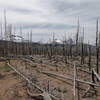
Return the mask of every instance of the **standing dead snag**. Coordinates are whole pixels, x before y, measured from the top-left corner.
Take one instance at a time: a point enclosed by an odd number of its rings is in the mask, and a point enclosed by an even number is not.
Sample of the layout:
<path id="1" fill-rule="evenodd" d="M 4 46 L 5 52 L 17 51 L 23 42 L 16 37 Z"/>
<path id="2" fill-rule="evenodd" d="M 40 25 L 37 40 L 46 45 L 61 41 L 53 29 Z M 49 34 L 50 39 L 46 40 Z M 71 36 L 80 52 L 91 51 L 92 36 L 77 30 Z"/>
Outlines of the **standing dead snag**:
<path id="1" fill-rule="evenodd" d="M 88 52 L 89 60 L 88 60 L 89 72 L 91 69 L 91 44 L 90 46 L 88 42 Z"/>
<path id="2" fill-rule="evenodd" d="M 0 39 L 3 40 L 3 29 L 2 22 L 0 22 L 0 34 L 1 38 Z"/>
<path id="3" fill-rule="evenodd" d="M 53 55 L 56 55 L 56 44 L 55 37 L 55 33 L 53 33 L 52 44 L 52 51 Z"/>
<path id="4" fill-rule="evenodd" d="M 63 41 L 63 55 L 65 59 L 65 63 L 67 64 L 67 57 L 66 44 L 67 44 L 66 41 L 67 40 Z"/>
<path id="5" fill-rule="evenodd" d="M 6 15 L 6 11 L 4 9 L 4 23 L 5 21 L 4 26 L 5 30 L 4 31 L 5 39 L 6 41 L 8 36 L 7 33 L 7 24 Z"/>
<path id="6" fill-rule="evenodd" d="M 95 83 L 94 74 L 93 69 L 92 72 L 92 82 Z M 95 87 L 91 85 L 93 88 Z"/>
<path id="7" fill-rule="evenodd" d="M 98 74 L 99 72 L 99 65 L 98 67 L 99 63 L 99 53 L 98 40 L 98 20 L 97 18 L 96 29 L 96 68 L 97 66 L 96 70 Z"/>
<path id="8" fill-rule="evenodd" d="M 49 49 L 48 44 L 48 43 L 44 46 L 46 47 L 47 55 L 51 61 L 52 55 L 50 50 L 52 49 Z M 51 45 L 51 44 L 50 43 L 50 45 Z"/>
<path id="9" fill-rule="evenodd" d="M 78 48 L 79 36 L 79 20 L 78 18 L 78 23 L 76 36 L 76 55 L 77 57 L 79 53 Z"/>
<path id="10" fill-rule="evenodd" d="M 70 40 L 70 50 L 69 48 L 70 52 L 70 56 L 72 60 L 73 54 L 73 48 L 72 44 L 73 46 L 73 41 L 71 37 Z"/>
<path id="11" fill-rule="evenodd" d="M 83 28 L 83 36 L 81 38 L 81 64 L 84 64 L 84 26 Z"/>
<path id="12" fill-rule="evenodd" d="M 96 70 L 98 74 L 99 72 L 99 48 L 97 48 L 96 55 L 96 63 L 97 69 Z"/>
<path id="13" fill-rule="evenodd" d="M 98 44 L 100 48 L 100 30 L 99 32 L 99 43 Z"/>
<path id="14" fill-rule="evenodd" d="M 29 53 L 31 56 L 32 52 L 32 29 L 29 34 L 29 46 L 28 44 L 29 48 Z"/>

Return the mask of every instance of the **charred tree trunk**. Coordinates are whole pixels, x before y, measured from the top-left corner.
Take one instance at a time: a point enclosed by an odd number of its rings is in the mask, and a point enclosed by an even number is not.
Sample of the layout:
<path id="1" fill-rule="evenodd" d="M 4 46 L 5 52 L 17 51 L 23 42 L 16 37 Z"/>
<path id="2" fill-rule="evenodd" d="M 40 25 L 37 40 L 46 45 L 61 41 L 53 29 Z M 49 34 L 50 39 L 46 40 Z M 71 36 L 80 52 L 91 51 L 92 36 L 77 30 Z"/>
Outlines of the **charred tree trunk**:
<path id="1" fill-rule="evenodd" d="M 77 28 L 76 41 L 76 58 L 79 54 L 78 46 L 79 38 L 79 18 L 78 20 L 78 24 Z"/>
<path id="2" fill-rule="evenodd" d="M 91 45 L 87 44 L 89 45 L 88 52 L 89 60 L 88 60 L 89 72 L 91 69 Z"/>
<path id="3" fill-rule="evenodd" d="M 96 30 L 96 70 L 98 74 L 99 72 L 99 65 L 98 67 L 99 61 L 99 53 L 98 40 L 98 20 L 97 18 Z"/>
<path id="4" fill-rule="evenodd" d="M 99 75 L 99 48 L 97 48 L 96 55 L 96 63 L 97 69 L 96 70 Z"/>
<path id="5" fill-rule="evenodd" d="M 84 27 L 83 29 L 83 34 L 81 42 L 81 64 L 84 64 Z"/>
<path id="6" fill-rule="evenodd" d="M 66 46 L 66 42 L 64 43 L 63 41 L 63 54 L 65 61 L 66 65 L 67 63 L 67 55 Z"/>

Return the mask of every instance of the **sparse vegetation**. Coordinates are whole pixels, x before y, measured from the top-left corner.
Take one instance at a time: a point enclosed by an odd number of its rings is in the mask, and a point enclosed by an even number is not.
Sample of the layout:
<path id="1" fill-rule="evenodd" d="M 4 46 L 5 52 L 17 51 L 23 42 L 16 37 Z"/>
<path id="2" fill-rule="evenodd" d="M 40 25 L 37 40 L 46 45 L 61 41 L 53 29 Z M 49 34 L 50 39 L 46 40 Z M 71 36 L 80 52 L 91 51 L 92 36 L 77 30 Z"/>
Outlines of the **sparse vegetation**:
<path id="1" fill-rule="evenodd" d="M 0 71 L 1 70 L 5 72 L 10 72 L 12 70 L 6 63 L 4 66 L 0 67 Z"/>
<path id="2" fill-rule="evenodd" d="M 71 100 L 74 98 L 74 100 L 89 100 L 88 97 L 92 100 L 96 100 L 98 97 L 100 100 L 100 95 L 97 94 L 100 93 L 100 67 L 99 69 L 100 63 L 99 64 L 100 58 L 99 59 L 100 54 L 100 33 L 98 28 L 99 26 L 98 20 L 97 18 L 96 27 L 96 42 L 95 46 L 84 42 L 85 38 L 84 37 L 85 29 L 84 27 L 82 33 L 81 33 L 79 20 L 78 19 L 77 32 L 74 38 L 70 37 L 69 39 L 66 39 L 66 35 L 64 38 L 61 43 L 56 42 L 55 35 L 56 34 L 53 34 L 53 38 L 51 42 L 49 43 L 36 43 L 32 42 L 32 30 L 30 33 L 30 38 L 28 42 L 17 42 L 9 40 L 7 40 L 7 36 L 9 32 L 10 36 L 12 31 L 12 28 L 10 24 L 9 28 L 6 24 L 6 14 L 5 17 L 5 40 L 0 40 L 0 63 L 3 63 L 1 62 L 7 63 L 3 66 L 0 66 L 0 71 L 1 72 L 5 75 L 5 80 L 2 80 L 2 75 L 0 72 L 0 81 L 1 82 L 5 83 L 4 84 L 0 84 L 2 86 L 7 88 L 8 89 L 6 90 L 5 88 L 1 90 L 0 89 L 0 93 L 2 93 L 2 98 L 5 94 L 6 99 L 3 100 L 7 100 L 7 97 L 10 97 L 11 99 L 20 98 L 23 100 L 25 100 L 29 98 L 39 97 L 41 95 L 45 98 L 50 98 L 45 100 L 62 100 L 66 100 L 66 98 L 70 98 L 68 99 Z M 22 93 L 20 92 L 21 96 L 18 96 L 19 90 L 19 88 L 13 87 L 17 90 L 9 90 L 8 88 L 10 88 L 13 84 L 13 86 L 18 85 L 18 87 L 20 83 L 23 92 Z M 7 79 L 8 85 L 7 83 L 8 87 L 5 86 L 6 82 Z M 11 73 L 12 69 L 15 73 Z M 19 75 L 21 77 L 17 77 L 17 74 Z M 9 30 L 10 31 L 7 31 L 7 26 Z M 29 84 L 30 86 L 32 88 L 29 88 Z M 27 94 L 27 90 L 29 90 L 28 92 Z M 23 77 L 24 81 L 22 79 Z M 15 72 L 17 73 L 16 75 Z"/>

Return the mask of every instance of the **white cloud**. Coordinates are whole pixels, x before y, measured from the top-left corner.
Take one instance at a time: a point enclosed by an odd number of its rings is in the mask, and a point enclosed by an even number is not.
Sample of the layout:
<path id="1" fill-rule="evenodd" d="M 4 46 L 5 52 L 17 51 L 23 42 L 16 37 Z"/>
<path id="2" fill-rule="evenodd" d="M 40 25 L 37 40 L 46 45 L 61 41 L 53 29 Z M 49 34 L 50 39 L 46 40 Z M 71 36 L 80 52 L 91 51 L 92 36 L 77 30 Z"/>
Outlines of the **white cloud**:
<path id="1" fill-rule="evenodd" d="M 67 32 L 68 34 L 72 33 L 74 34 L 76 33 L 76 29 L 74 28 L 69 28 L 71 29 L 66 28 L 68 25 L 71 26 L 76 26 L 77 24 L 77 19 L 79 15 L 80 19 L 81 26 L 85 26 L 86 28 L 86 33 L 85 33 L 87 36 L 88 37 L 87 40 L 92 40 L 90 41 L 94 42 L 92 38 L 95 36 L 95 25 L 96 21 L 95 21 L 98 16 L 100 16 L 100 12 L 99 10 L 100 8 L 99 3 L 100 5 L 100 0 L 0 0 L 0 19 L 3 20 L 3 10 L 6 9 L 7 15 L 7 19 L 8 23 L 16 24 L 17 26 L 20 25 L 26 25 L 31 26 L 33 23 L 33 26 L 39 24 L 39 28 L 33 28 L 33 32 L 36 32 L 37 34 L 41 32 L 42 33 L 53 33 L 54 31 L 58 33 L 60 38 L 63 35 L 59 33 L 62 33 Z M 61 25 L 65 28 L 60 29 L 59 28 Z M 47 25 L 48 25 L 48 29 L 47 27 L 43 27 Z M 42 28 L 44 29 L 40 28 L 40 24 Z M 56 29 L 53 28 L 55 28 L 55 24 L 56 25 Z M 67 26 L 65 27 L 64 24 L 65 25 Z M 52 24 L 52 29 L 51 27 Z M 58 27 L 58 29 L 57 28 Z"/>

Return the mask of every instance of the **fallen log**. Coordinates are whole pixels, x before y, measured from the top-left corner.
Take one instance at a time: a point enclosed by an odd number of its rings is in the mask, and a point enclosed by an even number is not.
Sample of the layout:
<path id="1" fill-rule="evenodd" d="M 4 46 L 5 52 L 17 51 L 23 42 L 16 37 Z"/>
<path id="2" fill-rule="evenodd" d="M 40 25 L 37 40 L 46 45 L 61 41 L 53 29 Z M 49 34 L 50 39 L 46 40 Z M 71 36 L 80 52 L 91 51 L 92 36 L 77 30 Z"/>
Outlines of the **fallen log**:
<path id="1" fill-rule="evenodd" d="M 42 92 L 41 94 L 35 94 L 30 92 L 28 88 L 27 91 L 28 95 L 32 97 L 33 98 L 38 99 L 36 100 L 40 99 L 38 100 L 43 100 Z"/>
<path id="2" fill-rule="evenodd" d="M 74 100 L 75 100 L 76 92 L 75 88 L 76 86 L 76 65 L 74 65 L 74 73 L 73 86 L 73 92 Z"/>
<path id="3" fill-rule="evenodd" d="M 86 72 L 84 73 L 92 74 L 92 73 L 88 71 L 83 69 L 79 69 L 79 71 Z"/>
<path id="4" fill-rule="evenodd" d="M 60 75 L 55 73 L 49 72 L 44 72 L 42 71 L 41 73 L 51 76 L 55 76 L 61 78 L 71 80 L 73 81 L 74 79 L 72 77 L 64 76 L 65 75 Z M 75 79 L 77 81 L 81 83 L 82 83 L 94 86 L 99 87 L 100 87 L 100 85 L 90 82 L 78 79 Z"/>
<path id="5" fill-rule="evenodd" d="M 100 77 L 94 69 L 95 68 L 92 69 L 94 74 L 98 80 L 99 81 L 100 81 Z"/>
<path id="6" fill-rule="evenodd" d="M 8 63 L 6 64 L 12 69 L 19 75 L 24 79 L 30 84 L 40 90 L 42 93 L 46 93 L 44 89 L 40 88 L 39 86 L 35 84 L 24 75 L 11 65 Z M 50 95 L 53 99 L 58 100 L 60 100 L 58 98 L 51 94 L 47 94 Z M 45 100 L 46 100 L 46 99 L 45 98 Z M 49 100 L 49 99 L 48 98 L 48 100 Z"/>
<path id="7" fill-rule="evenodd" d="M 35 99 L 47 100 L 52 100 L 50 96 L 47 92 L 39 94 L 34 94 L 32 93 L 28 90 L 27 89 L 28 94 L 32 97 L 37 98 Z"/>
<path id="8" fill-rule="evenodd" d="M 44 100 L 52 100 L 49 94 L 45 92 L 45 93 L 42 94 Z"/>

